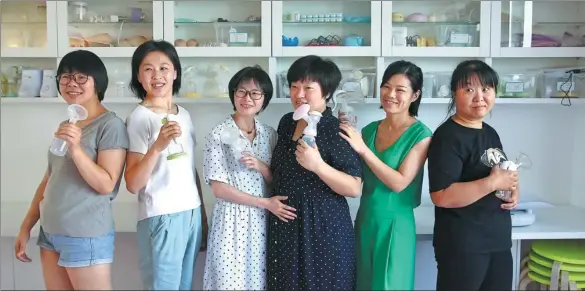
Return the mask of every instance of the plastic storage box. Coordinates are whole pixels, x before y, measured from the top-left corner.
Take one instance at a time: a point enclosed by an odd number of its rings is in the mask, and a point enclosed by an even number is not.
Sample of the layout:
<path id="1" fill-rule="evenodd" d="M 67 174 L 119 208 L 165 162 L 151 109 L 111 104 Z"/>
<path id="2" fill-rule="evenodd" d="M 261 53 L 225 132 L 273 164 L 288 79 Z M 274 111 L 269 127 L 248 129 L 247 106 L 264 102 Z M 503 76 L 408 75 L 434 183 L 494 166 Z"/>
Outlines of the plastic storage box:
<path id="1" fill-rule="evenodd" d="M 433 98 L 435 94 L 436 90 L 436 78 L 434 74 L 432 73 L 426 73 L 424 74 L 423 75 L 423 83 L 422 94 L 421 98 Z"/>
<path id="2" fill-rule="evenodd" d="M 450 98 L 452 94 L 451 95 L 451 90 L 450 85 L 452 73 L 450 72 L 435 72 L 431 74 L 433 74 L 435 79 L 435 86 L 434 91 L 433 98 Z"/>
<path id="3" fill-rule="evenodd" d="M 501 74 L 500 79 L 498 91 L 498 96 L 504 98 L 537 98 L 537 74 L 523 73 L 521 74 Z"/>
<path id="4" fill-rule="evenodd" d="M 544 70 L 542 76 L 542 90 L 541 94 L 543 98 L 548 98 L 585 97 L 585 68 L 581 68 L 583 72 L 579 73 L 568 72 L 573 69 L 566 69 Z"/>

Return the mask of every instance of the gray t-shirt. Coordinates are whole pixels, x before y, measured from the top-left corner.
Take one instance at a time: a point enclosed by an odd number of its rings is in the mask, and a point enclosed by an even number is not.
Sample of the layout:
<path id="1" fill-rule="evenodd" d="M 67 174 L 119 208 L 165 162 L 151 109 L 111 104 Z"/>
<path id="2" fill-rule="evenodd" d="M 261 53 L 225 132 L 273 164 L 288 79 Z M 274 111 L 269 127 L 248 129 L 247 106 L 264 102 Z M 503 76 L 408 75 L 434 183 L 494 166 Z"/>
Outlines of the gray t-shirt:
<path id="1" fill-rule="evenodd" d="M 62 157 L 54 155 L 49 151 L 48 156 L 48 170 L 50 174 L 41 204 L 40 215 L 42 230 L 50 234 L 64 235 L 74 237 L 96 237 L 105 235 L 114 229 L 114 222 L 110 203 L 117 195 L 121 180 L 121 174 L 111 194 L 103 195 L 98 193 L 85 181 L 78 170 L 69 153 Z M 81 144 L 86 154 L 96 163 L 98 151 L 110 149 L 128 149 L 129 143 L 125 122 L 112 112 L 106 112 L 87 125 L 82 130 Z"/>

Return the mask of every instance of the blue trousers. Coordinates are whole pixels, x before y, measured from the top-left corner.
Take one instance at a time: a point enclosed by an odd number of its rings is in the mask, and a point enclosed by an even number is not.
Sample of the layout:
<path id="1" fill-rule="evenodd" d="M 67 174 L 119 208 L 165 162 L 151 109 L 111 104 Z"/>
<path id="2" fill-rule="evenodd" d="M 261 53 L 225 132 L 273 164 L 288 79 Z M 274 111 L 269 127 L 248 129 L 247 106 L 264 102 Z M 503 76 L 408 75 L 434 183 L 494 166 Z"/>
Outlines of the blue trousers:
<path id="1" fill-rule="evenodd" d="M 140 256 L 140 267 L 144 290 L 192 290 L 195 263 L 200 249 L 202 236 L 201 215 L 201 209 L 199 207 L 192 210 L 152 217 L 139 221 L 137 227 L 138 244 Z"/>

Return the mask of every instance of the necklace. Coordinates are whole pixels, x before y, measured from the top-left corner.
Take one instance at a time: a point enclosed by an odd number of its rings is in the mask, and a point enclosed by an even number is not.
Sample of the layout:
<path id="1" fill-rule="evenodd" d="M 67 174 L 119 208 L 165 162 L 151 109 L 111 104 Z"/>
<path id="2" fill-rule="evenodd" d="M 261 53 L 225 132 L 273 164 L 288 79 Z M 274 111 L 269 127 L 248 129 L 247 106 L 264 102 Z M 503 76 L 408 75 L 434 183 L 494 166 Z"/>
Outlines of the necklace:
<path id="1" fill-rule="evenodd" d="M 248 135 L 252 134 L 255 130 L 255 127 L 252 128 L 252 129 L 248 131 L 249 130 L 245 130 L 240 128 L 242 130 L 248 134 Z"/>
<path id="2" fill-rule="evenodd" d="M 255 127 L 255 121 L 253 126 L 252 129 L 248 130 L 243 129 L 239 124 L 237 124 L 236 120 L 233 114 L 232 116 L 232 120 L 233 118 L 234 122 L 239 129 L 243 131 L 249 135 L 250 135 L 254 132 L 256 128 Z"/>

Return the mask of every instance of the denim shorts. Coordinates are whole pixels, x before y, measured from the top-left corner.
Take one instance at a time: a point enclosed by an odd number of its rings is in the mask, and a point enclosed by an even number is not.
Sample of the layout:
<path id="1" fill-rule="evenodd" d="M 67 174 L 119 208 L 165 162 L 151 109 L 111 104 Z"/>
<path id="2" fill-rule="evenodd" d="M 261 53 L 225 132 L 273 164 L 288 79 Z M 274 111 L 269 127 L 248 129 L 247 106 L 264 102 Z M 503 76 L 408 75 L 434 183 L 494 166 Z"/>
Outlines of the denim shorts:
<path id="1" fill-rule="evenodd" d="M 44 232 L 41 226 L 37 242 L 37 245 L 45 249 L 59 253 L 58 265 L 62 267 L 85 267 L 100 264 L 109 264 L 113 262 L 114 254 L 114 242 L 115 234 L 114 230 L 104 236 L 96 237 L 74 237 L 59 235 L 55 235 Z"/>

